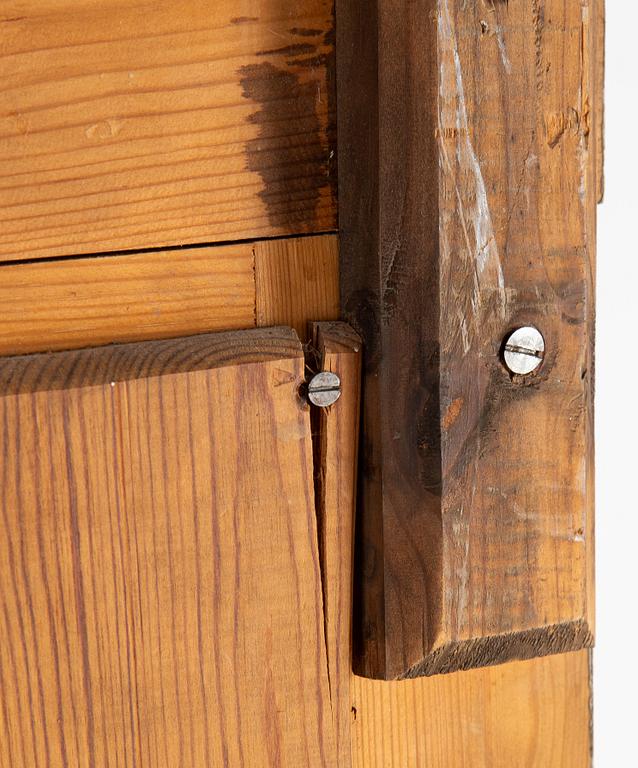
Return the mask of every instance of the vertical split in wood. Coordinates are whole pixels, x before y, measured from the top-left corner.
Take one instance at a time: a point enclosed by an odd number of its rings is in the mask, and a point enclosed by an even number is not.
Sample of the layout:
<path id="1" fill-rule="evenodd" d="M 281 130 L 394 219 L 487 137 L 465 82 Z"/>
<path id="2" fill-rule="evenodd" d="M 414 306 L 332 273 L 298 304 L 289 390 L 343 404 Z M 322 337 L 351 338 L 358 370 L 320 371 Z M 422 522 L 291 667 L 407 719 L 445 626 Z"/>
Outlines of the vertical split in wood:
<path id="1" fill-rule="evenodd" d="M 362 350 L 360 339 L 346 323 L 325 323 L 312 324 L 313 345 L 320 369 L 337 373 L 341 381 L 341 396 L 335 405 L 327 409 L 313 408 L 313 433 L 315 464 L 315 486 L 324 601 L 324 615 L 331 696 L 339 768 L 348 768 L 351 762 L 351 704 L 350 693 L 351 659 L 352 571 L 359 417 L 359 405 Z"/>

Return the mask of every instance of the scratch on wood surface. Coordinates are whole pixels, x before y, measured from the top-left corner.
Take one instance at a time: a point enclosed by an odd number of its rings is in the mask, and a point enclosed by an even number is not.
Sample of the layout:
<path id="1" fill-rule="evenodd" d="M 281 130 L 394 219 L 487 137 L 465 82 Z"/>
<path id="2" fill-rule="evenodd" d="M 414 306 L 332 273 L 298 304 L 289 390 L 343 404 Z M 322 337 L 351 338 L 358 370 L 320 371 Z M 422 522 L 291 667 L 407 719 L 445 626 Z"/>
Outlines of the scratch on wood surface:
<path id="1" fill-rule="evenodd" d="M 492 221 L 487 193 L 479 161 L 471 141 L 460 57 L 457 46 L 456 35 L 447 0 L 439 0 L 438 11 L 438 33 L 441 62 L 439 89 L 439 127 L 438 134 L 442 167 L 453 181 L 459 217 L 468 255 L 473 269 L 473 283 L 472 308 L 476 324 L 483 300 L 493 293 L 497 294 L 500 313 L 504 317 L 506 301 L 504 278 Z M 449 262 L 453 255 L 445 245 L 450 239 L 444 229 L 448 227 L 455 228 L 455 222 L 441 216 L 441 257 L 444 262 Z M 454 152 L 449 152 L 445 142 L 454 141 Z M 461 190 L 459 180 L 468 188 Z M 474 237 L 469 237 L 472 229 Z"/>
<path id="2" fill-rule="evenodd" d="M 551 148 L 555 148 L 566 133 L 572 133 L 575 135 L 581 130 L 581 117 L 576 109 L 569 107 L 567 110 L 558 112 L 550 112 L 545 115 L 545 124 L 547 145 Z"/>
<path id="3" fill-rule="evenodd" d="M 449 629 L 453 637 L 458 638 L 463 623 L 467 615 L 469 602 L 470 558 L 470 541 L 471 509 L 465 510 L 462 504 L 453 514 L 450 528 L 453 535 L 447 539 L 456 553 L 456 557 L 449 557 L 444 559 L 444 584 L 446 585 L 445 598 L 448 604 L 454 607 L 449 612 L 453 625 Z"/>
<path id="4" fill-rule="evenodd" d="M 499 23 L 497 18 L 493 19 L 494 32 L 504 68 L 508 75 L 512 73 L 512 66 L 506 48 L 502 26 Z M 490 0 L 490 4 L 491 6 L 490 11 L 496 18 L 496 13 L 495 0 Z M 507 2 L 506 4 L 505 3 L 507 9 Z"/>

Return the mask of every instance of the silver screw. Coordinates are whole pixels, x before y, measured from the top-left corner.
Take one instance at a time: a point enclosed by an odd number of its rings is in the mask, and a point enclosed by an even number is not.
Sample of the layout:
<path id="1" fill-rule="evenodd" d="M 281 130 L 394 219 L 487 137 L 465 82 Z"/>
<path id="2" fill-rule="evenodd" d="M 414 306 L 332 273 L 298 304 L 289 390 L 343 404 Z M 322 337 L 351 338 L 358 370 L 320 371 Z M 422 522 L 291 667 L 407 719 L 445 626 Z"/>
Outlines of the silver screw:
<path id="1" fill-rule="evenodd" d="M 543 361 L 545 350 L 545 343 L 542 334 L 535 327 L 528 326 L 517 329 L 506 338 L 504 348 L 504 357 L 505 365 L 512 374 L 521 375 L 527 375 L 537 370 Z"/>
<path id="2" fill-rule="evenodd" d="M 319 407 L 325 408 L 334 404 L 339 398 L 341 394 L 341 383 L 339 378 L 335 373 L 329 372 L 320 372 L 313 377 L 308 385 L 308 398 L 311 403 Z"/>

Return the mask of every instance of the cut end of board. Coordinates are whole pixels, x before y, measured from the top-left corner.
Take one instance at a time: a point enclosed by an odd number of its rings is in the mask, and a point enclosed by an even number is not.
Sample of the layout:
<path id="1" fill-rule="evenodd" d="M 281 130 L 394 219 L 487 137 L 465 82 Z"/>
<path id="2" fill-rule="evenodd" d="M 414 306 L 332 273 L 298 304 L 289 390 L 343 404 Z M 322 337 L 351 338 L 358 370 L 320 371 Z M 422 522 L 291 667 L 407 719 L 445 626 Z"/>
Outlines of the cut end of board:
<path id="1" fill-rule="evenodd" d="M 577 651 L 594 646 L 594 636 L 589 625 L 584 619 L 520 632 L 477 638 L 448 644 L 432 652 L 421 662 L 415 665 L 396 679 L 410 679 L 492 666 L 513 661 L 522 661 L 540 657 Z"/>

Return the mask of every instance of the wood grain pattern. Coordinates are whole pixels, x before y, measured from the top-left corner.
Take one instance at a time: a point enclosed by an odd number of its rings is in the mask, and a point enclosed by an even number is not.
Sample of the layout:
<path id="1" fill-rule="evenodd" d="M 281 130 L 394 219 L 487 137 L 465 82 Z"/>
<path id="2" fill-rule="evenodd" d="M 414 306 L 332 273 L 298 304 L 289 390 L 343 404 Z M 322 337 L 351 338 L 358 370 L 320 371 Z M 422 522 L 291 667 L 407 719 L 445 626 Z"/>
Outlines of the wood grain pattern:
<path id="1" fill-rule="evenodd" d="M 397 682 L 382 682 L 354 676 L 352 682 L 352 707 L 353 768 L 520 768 L 586 768 L 591 765 L 590 698 L 588 679 L 589 654 L 587 650 L 440 676 Z"/>
<path id="2" fill-rule="evenodd" d="M 461 0 L 433 0 L 425 6 L 407 2 L 345 0 L 337 5 L 341 259 L 342 303 L 345 317 L 365 341 L 361 494 L 365 548 L 356 579 L 363 614 L 355 619 L 357 670 L 367 675 L 389 678 L 435 673 L 580 648 L 592 643 L 592 383 L 596 170 L 593 101 L 595 24 L 592 2 L 466 3 Z M 537 325 L 546 338 L 547 354 L 539 375 L 525 379 L 509 376 L 499 357 L 506 332 L 526 324 Z"/>
<path id="3" fill-rule="evenodd" d="M 307 321 L 336 320 L 340 312 L 338 270 L 338 238 L 315 237 L 286 240 L 263 241 L 255 247 L 256 317 L 258 326 L 289 325 L 295 328 L 300 338 L 305 339 L 308 333 Z"/>
<path id="4" fill-rule="evenodd" d="M 386 685 L 359 678 L 340 683 L 342 692 L 347 686 L 352 692 L 347 724 L 352 740 L 352 763 L 358 768 L 451 768 L 471 766 L 475 768 L 536 768 L 540 765 L 552 768 L 583 768 L 589 764 L 589 666 L 586 652 L 475 671 Z M 328 485 L 341 490 L 332 497 L 341 503 L 332 513 L 342 533 L 352 519 L 354 490 L 347 492 L 347 481 L 353 476 L 341 473 L 327 475 Z M 30 757 L 33 739 L 30 729 L 12 733 L 12 753 L 0 748 L 0 765 L 21 766 L 18 762 L 22 742 Z M 99 264 L 95 259 L 56 263 L 60 270 L 82 263 L 78 272 L 65 272 L 69 291 L 76 276 L 78 296 L 90 297 L 83 276 Z M 200 316 L 206 307 L 194 305 L 184 309 L 184 324 L 192 323 L 189 332 L 201 331 Z M 327 556 L 347 566 L 349 556 L 342 548 L 349 538 L 341 536 Z M 338 266 L 328 259 L 326 271 L 317 273 L 318 280 L 326 280 L 325 294 L 336 278 Z M 48 323 L 43 321 L 34 331 L 33 342 L 47 348 Z M 164 749 L 160 706 L 151 724 L 159 742 L 157 753 Z M 350 433 L 341 431 L 342 445 L 335 453 L 345 458 L 352 449 Z M 209 322 L 222 324 L 225 310 L 222 304 L 211 306 Z M 294 323 L 301 325 L 313 316 L 303 312 L 304 302 L 297 302 Z M 154 277 L 153 284 L 158 295 L 170 295 L 167 280 Z M 7 708 L 17 704 L 11 696 L 0 707 L 0 728 L 5 728 Z M 20 702 L 25 704 L 21 717 L 29 723 L 27 693 L 23 689 Z M 317 239 L 329 253 L 333 250 L 332 237 L 326 236 Z M 36 721 L 40 719 L 37 687 L 32 687 Z M 327 624 L 329 635 L 332 626 L 347 627 L 349 616 Z M 49 304 L 53 314 L 55 309 L 54 294 L 45 294 L 42 303 Z M 118 322 L 126 332 L 126 315 L 113 319 L 116 332 Z M 74 721 L 64 723 L 73 743 Z M 127 256 L 108 260 L 109 264 L 126 264 Z M 210 283 L 216 282 L 215 262 L 211 260 Z M 333 408 L 327 423 L 330 428 L 339 412 Z M 47 454 L 42 454 L 41 469 L 48 471 Z M 347 377 L 342 404 L 349 403 Z M 12 652 L 20 659 L 24 648 L 19 644 Z M 8 274 L 21 266 L 1 269 L 0 275 Z M 308 286 L 308 296 L 316 295 L 316 287 Z M 105 535 L 104 545 L 110 552 L 110 537 Z M 304 281 L 298 281 L 299 291 L 306 292 Z M 6 603 L 13 593 L 2 591 Z M 343 593 L 335 602 L 345 606 Z M 136 305 L 143 310 L 143 294 Z M 30 304 L 22 304 L 27 318 Z M 124 289 L 114 282 L 114 293 Z M 188 258 L 188 251 L 174 253 Z M 347 578 L 331 584 L 347 584 Z M 341 667 L 350 676 L 348 664 Z M 89 331 L 84 344 L 91 343 Z M 47 280 L 40 282 L 44 292 Z M 9 690 L 2 680 L 1 688 Z M 34 471 L 31 482 L 38 478 Z"/>
<path id="5" fill-rule="evenodd" d="M 30 263 L 0 267 L 0 353 L 6 355 L 157 338 L 208 331 L 248 328 L 255 325 L 254 247 L 250 244 L 173 250 L 116 256 Z"/>
<path id="6" fill-rule="evenodd" d="M 0 401 L 3 538 L 0 547 L 0 764 L 14 768 L 56 768 L 69 765 L 120 766 L 336 766 L 323 629 L 320 571 L 312 487 L 312 450 L 308 410 L 297 396 L 305 369 L 301 346 L 291 330 L 274 329 L 4 360 Z"/>
<path id="7" fill-rule="evenodd" d="M 226 1 L 203 4 L 196 0 L 148 2 L 144 0 L 47 0 L 36 3 L 8 0 L 0 12 L 0 261 L 240 239 L 335 229 L 332 0 L 301 0 L 288 8 L 267 0 Z"/>
<path id="8" fill-rule="evenodd" d="M 352 581 L 354 541 L 354 494 L 356 486 L 362 347 L 360 338 L 345 323 L 314 323 L 313 328 L 313 345 L 317 352 L 319 370 L 336 372 L 341 381 L 341 397 L 330 409 L 313 409 L 313 434 L 315 441 L 315 480 L 324 600 L 324 618 L 338 760 L 340 768 L 348 768 L 351 764 L 351 649 Z"/>
<path id="9" fill-rule="evenodd" d="M 180 249 L 104 257 L 57 260 L 0 266 L 0 354 L 8 355 L 177 336 L 203 332 L 285 324 L 293 325 L 303 339 L 307 336 L 307 322 L 312 319 L 336 319 L 339 315 L 337 237 L 326 235 L 223 246 Z"/>
<path id="10" fill-rule="evenodd" d="M 351 740 L 351 756 L 339 750 L 339 766 L 358 768 L 557 768 L 587 768 L 591 759 L 589 653 L 585 651 L 505 664 L 495 667 L 398 682 L 381 682 L 352 675 L 348 662 L 352 553 L 352 535 L 355 507 L 358 380 L 361 352 L 358 338 L 343 324 L 320 323 L 315 326 L 315 345 L 321 353 L 322 367 L 339 373 L 342 383 L 342 396 L 334 407 L 316 412 L 315 429 L 318 515 L 323 574 L 326 635 L 334 712 L 339 713 L 337 744 L 346 728 Z"/>

